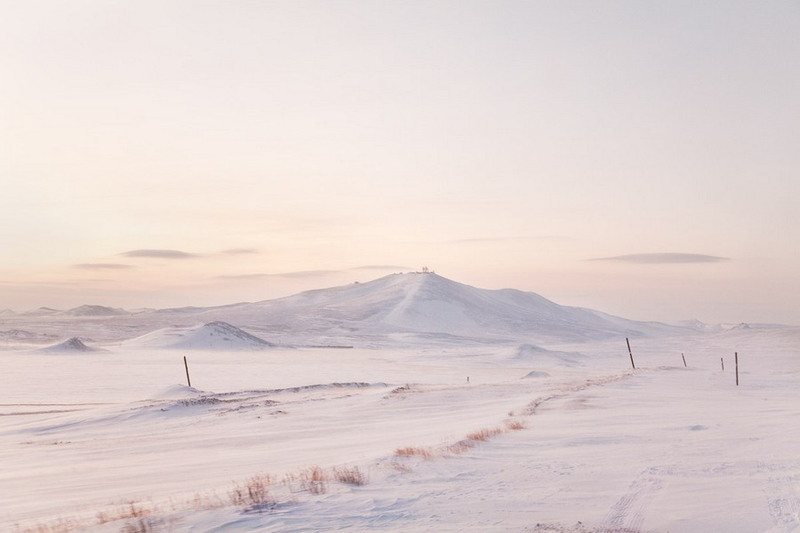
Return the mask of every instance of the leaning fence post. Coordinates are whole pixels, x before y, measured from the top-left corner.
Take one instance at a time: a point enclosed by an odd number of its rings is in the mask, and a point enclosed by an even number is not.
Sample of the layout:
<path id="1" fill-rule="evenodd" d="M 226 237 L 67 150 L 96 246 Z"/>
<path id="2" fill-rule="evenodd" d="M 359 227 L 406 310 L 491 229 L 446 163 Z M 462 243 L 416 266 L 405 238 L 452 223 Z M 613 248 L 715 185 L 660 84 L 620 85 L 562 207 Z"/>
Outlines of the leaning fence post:
<path id="1" fill-rule="evenodd" d="M 723 372 L 724 370 L 724 359 L 722 356 L 720 359 L 721 361 L 721 366 Z"/>
<path id="2" fill-rule="evenodd" d="M 684 366 L 685 367 L 687 367 L 687 365 L 685 357 L 683 353 L 681 353 L 682 358 Z"/>
<path id="3" fill-rule="evenodd" d="M 634 358 L 633 358 L 629 340 L 630 339 L 626 338 L 626 341 L 629 353 L 632 366 L 633 369 L 637 368 L 635 367 Z"/>
<path id="4" fill-rule="evenodd" d="M 739 386 L 739 373 L 738 356 L 738 352 L 735 352 L 735 360 L 736 380 L 736 385 Z"/>
<path id="5" fill-rule="evenodd" d="M 188 386 L 191 387 L 191 383 L 189 373 L 187 359 L 185 355 L 183 358 L 184 362 L 187 380 Z"/>

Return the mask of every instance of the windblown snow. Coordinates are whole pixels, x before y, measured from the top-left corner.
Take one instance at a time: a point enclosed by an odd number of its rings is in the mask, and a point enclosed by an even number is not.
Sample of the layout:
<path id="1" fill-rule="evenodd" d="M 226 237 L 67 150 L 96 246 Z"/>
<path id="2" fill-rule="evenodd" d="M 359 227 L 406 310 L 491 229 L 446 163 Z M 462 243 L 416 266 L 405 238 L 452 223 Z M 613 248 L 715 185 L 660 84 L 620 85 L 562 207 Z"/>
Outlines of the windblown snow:
<path id="1" fill-rule="evenodd" d="M 215 307 L 113 313 L 48 311 L 0 316 L 0 363 L 4 369 L 0 417 L 0 530 L 18 532 L 197 532 L 420 531 L 693 533 L 701 531 L 792 533 L 800 532 L 800 465 L 796 442 L 800 429 L 800 328 L 774 325 L 710 326 L 694 322 L 679 326 L 633 321 L 590 310 L 559 305 L 530 292 L 477 289 L 433 274 L 405 274 L 268 301 Z M 629 338 L 636 367 L 632 369 L 625 338 Z"/>

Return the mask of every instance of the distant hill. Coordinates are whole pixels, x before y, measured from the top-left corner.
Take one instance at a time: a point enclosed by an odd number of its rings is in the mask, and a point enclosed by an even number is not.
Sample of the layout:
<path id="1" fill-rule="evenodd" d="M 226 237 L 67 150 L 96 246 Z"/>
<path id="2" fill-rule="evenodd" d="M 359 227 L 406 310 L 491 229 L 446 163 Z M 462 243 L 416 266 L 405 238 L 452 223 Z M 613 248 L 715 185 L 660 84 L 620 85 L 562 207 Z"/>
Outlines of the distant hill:
<path id="1" fill-rule="evenodd" d="M 41 307 L 34 310 L 27 311 L 22 315 L 29 316 L 50 316 L 57 315 L 63 311 L 47 307 Z"/>
<path id="2" fill-rule="evenodd" d="M 122 309 L 114 308 L 98 305 L 83 305 L 60 313 L 58 314 L 69 316 L 80 316 L 84 317 L 97 316 L 117 316 L 130 314 L 129 312 Z"/>
<path id="3" fill-rule="evenodd" d="M 9 329 L 11 330 L 0 331 L 0 340 L 4 341 L 28 343 L 36 343 L 51 342 L 60 337 L 47 333 L 40 333 L 19 329 Z"/>

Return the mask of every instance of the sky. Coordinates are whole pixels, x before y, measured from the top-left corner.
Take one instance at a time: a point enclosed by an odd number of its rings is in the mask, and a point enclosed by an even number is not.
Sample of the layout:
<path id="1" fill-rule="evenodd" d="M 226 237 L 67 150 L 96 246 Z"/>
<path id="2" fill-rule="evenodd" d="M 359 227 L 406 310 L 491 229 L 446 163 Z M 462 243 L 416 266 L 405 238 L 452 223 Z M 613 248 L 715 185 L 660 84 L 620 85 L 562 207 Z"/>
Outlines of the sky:
<path id="1" fill-rule="evenodd" d="M 133 308 L 211 305 L 261 300 L 428 267 L 453 280 L 483 288 L 514 288 L 535 292 L 558 303 L 586 307 L 640 320 L 800 323 L 800 97 L 800 4 L 795 0 L 652 1 L 373 0 L 0 0 L 0 307 L 20 312 L 43 306 L 65 309 L 88 303 Z"/>

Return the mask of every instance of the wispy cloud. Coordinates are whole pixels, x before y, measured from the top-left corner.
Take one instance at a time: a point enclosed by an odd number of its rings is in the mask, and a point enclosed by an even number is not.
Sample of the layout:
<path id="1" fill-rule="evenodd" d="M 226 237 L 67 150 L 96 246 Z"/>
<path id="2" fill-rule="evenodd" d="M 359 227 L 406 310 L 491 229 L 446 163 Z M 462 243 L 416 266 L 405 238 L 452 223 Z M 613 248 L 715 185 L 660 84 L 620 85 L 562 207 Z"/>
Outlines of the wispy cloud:
<path id="1" fill-rule="evenodd" d="M 84 263 L 80 264 L 76 264 L 72 265 L 73 268 L 89 270 L 119 270 L 136 268 L 132 265 L 115 263 Z"/>
<path id="2" fill-rule="evenodd" d="M 199 257 L 198 255 L 178 250 L 160 249 L 141 249 L 137 250 L 132 250 L 119 254 L 126 257 L 145 258 L 174 259 L 183 259 Z"/>
<path id="3" fill-rule="evenodd" d="M 310 270 L 308 271 L 301 271 L 281 273 L 277 274 L 273 274 L 272 276 L 286 278 L 307 278 L 341 273 L 343 271 L 335 270 Z"/>
<path id="4" fill-rule="evenodd" d="M 413 270 L 411 267 L 395 265 L 365 265 L 351 268 L 348 270 L 383 270 L 400 271 Z"/>
<path id="5" fill-rule="evenodd" d="M 529 241 L 568 241 L 574 238 L 556 235 L 540 235 L 538 236 L 497 237 L 480 237 L 459 239 L 444 241 L 443 244 L 470 244 L 495 243 Z"/>
<path id="6" fill-rule="evenodd" d="M 253 254 L 257 254 L 261 252 L 257 249 L 251 248 L 234 248 L 232 249 L 224 250 L 220 253 L 224 255 L 236 255 Z"/>
<path id="7" fill-rule="evenodd" d="M 235 275 L 218 276 L 214 279 L 243 280 L 251 280 L 271 278 L 306 278 L 321 277 L 336 274 L 340 274 L 344 272 L 340 270 L 311 270 L 307 271 L 301 271 L 278 273 L 269 274 L 265 273 L 259 273 Z"/>
<path id="8" fill-rule="evenodd" d="M 346 274 L 349 272 L 364 271 L 390 271 L 394 272 L 403 271 L 410 271 L 415 270 L 411 267 L 396 265 L 364 265 L 341 270 L 317 270 L 295 271 L 276 273 L 256 273 L 232 275 L 224 275 L 215 277 L 214 279 L 225 280 L 254 280 L 274 278 L 293 279 L 308 279 L 317 277 L 323 278 L 328 276 Z"/>
<path id="9" fill-rule="evenodd" d="M 644 253 L 640 254 L 632 254 L 601 258 L 589 259 L 592 261 L 612 261 L 636 264 L 676 264 L 699 263 L 710 263 L 727 261 L 731 258 L 700 254 L 683 253 Z"/>
<path id="10" fill-rule="evenodd" d="M 256 273 L 254 274 L 228 275 L 217 276 L 212 279 L 229 280 L 253 280 L 262 279 L 270 277 L 270 274 Z"/>

